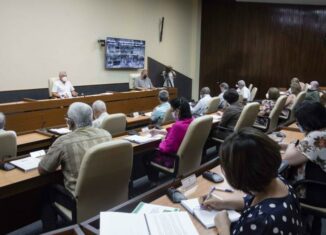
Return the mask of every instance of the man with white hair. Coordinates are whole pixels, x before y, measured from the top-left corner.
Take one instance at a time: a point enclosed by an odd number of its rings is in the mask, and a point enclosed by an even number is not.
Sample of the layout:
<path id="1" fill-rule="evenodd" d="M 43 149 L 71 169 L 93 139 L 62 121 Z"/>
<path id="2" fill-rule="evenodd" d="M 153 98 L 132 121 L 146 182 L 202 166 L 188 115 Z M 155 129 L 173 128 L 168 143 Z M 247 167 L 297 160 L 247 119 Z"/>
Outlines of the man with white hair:
<path id="1" fill-rule="evenodd" d="M 94 116 L 93 127 L 100 128 L 101 125 L 104 119 L 105 119 L 110 116 L 109 115 L 107 112 L 106 103 L 101 100 L 97 100 L 92 104 L 93 114 Z"/>
<path id="2" fill-rule="evenodd" d="M 171 107 L 169 102 L 169 94 L 167 90 L 161 90 L 158 95 L 158 97 L 160 104 L 154 108 L 154 109 L 151 115 L 151 120 L 153 123 L 162 124 L 165 114 Z"/>
<path id="3" fill-rule="evenodd" d="M 209 102 L 212 98 L 210 94 L 210 90 L 209 87 L 203 87 L 200 92 L 200 99 L 195 106 L 196 107 L 191 108 L 191 111 L 194 116 L 199 116 L 203 115 L 207 108 Z"/>
<path id="4" fill-rule="evenodd" d="M 74 193 L 75 188 L 80 166 L 85 153 L 91 147 L 106 141 L 110 141 L 112 138 L 109 132 L 102 129 L 92 127 L 93 112 L 91 107 L 84 103 L 76 102 L 71 104 L 68 110 L 66 120 L 69 128 L 73 131 L 58 138 L 52 145 L 41 161 L 38 167 L 40 174 L 44 174 L 55 171 L 60 165 L 64 176 L 64 180 L 65 188 L 72 193 Z"/>
<path id="5" fill-rule="evenodd" d="M 243 99 L 248 101 L 249 100 L 251 95 L 250 91 L 246 86 L 246 84 L 244 80 L 239 80 L 237 84 L 238 87 L 237 91 L 239 95 L 243 97 Z"/>
<path id="6" fill-rule="evenodd" d="M 5 126 L 5 116 L 1 111 L 0 114 L 0 133 L 5 132 L 4 128 Z"/>
<path id="7" fill-rule="evenodd" d="M 308 89 L 306 93 L 305 100 L 313 101 L 316 102 L 320 102 L 319 85 L 318 81 L 311 81 L 308 87 Z"/>
<path id="8" fill-rule="evenodd" d="M 67 77 L 67 73 L 65 71 L 61 71 L 60 73 L 59 71 L 59 80 L 55 81 L 52 88 L 52 97 L 55 98 L 69 98 L 76 97 L 78 94 L 75 90 L 71 83 L 68 79 Z"/>

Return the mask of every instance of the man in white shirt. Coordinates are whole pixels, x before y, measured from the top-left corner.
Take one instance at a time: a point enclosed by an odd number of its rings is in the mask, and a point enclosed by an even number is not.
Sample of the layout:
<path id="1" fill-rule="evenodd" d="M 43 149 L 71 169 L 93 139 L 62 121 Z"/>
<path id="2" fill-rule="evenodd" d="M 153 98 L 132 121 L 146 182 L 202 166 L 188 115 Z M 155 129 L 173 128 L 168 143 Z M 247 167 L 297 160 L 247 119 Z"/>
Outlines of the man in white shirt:
<path id="1" fill-rule="evenodd" d="M 59 80 L 58 80 L 53 83 L 52 92 L 52 97 L 57 98 L 69 98 L 76 97 L 78 94 L 75 90 L 70 81 L 68 81 L 66 72 L 64 71 L 60 72 L 59 73 Z"/>
<path id="2" fill-rule="evenodd" d="M 247 88 L 244 80 L 240 80 L 239 82 L 238 80 L 237 86 L 238 84 L 238 88 L 237 90 L 238 94 L 242 96 L 243 98 L 243 100 L 245 100 L 249 101 L 251 94 L 249 89 Z"/>
<path id="3" fill-rule="evenodd" d="M 165 70 L 162 73 L 163 79 L 164 77 L 164 82 L 163 87 L 175 87 L 174 80 L 176 78 L 176 74 L 172 67 L 171 66 L 167 66 Z"/>
<path id="4" fill-rule="evenodd" d="M 195 106 L 196 107 L 191 108 L 191 111 L 194 116 L 199 116 L 203 115 L 205 111 L 207 108 L 209 101 L 213 98 L 210 95 L 210 89 L 207 87 L 205 87 L 201 89 L 200 94 L 200 99 Z"/>
<path id="5" fill-rule="evenodd" d="M 100 128 L 101 125 L 104 119 L 105 119 L 110 116 L 109 115 L 107 112 L 106 104 L 101 100 L 96 100 L 92 105 L 94 120 L 92 125 L 94 126 L 92 127 Z"/>
<path id="6" fill-rule="evenodd" d="M 165 114 L 171 107 L 169 102 L 169 95 L 168 91 L 164 90 L 161 90 L 158 96 L 160 104 L 154 108 L 153 113 L 152 111 L 151 118 L 152 122 L 161 125 L 164 118 Z"/>

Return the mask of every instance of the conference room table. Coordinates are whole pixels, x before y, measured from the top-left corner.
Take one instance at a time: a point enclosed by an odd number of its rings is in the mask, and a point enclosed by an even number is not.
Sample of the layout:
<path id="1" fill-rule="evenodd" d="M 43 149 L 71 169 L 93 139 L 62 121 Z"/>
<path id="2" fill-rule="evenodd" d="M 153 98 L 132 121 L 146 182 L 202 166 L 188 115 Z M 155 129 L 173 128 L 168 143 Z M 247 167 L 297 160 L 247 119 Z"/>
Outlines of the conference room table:
<path id="1" fill-rule="evenodd" d="M 109 113 L 120 113 L 129 114 L 141 111 L 152 110 L 155 106 L 159 104 L 158 95 L 160 89 L 140 91 L 133 90 L 124 92 L 109 92 L 95 95 L 81 96 L 65 99 L 51 99 L 37 100 L 27 99 L 23 101 L 6 103 L 0 103 L 0 112 L 3 112 L 6 116 L 6 128 L 9 130 L 14 130 L 19 134 L 25 132 L 33 131 L 39 129 L 47 128 L 55 126 L 64 125 L 65 121 L 64 116 L 66 115 L 69 105 L 75 102 L 83 102 L 90 105 L 97 100 L 101 100 L 105 102 Z M 171 99 L 176 98 L 177 96 L 177 88 L 167 88 Z"/>

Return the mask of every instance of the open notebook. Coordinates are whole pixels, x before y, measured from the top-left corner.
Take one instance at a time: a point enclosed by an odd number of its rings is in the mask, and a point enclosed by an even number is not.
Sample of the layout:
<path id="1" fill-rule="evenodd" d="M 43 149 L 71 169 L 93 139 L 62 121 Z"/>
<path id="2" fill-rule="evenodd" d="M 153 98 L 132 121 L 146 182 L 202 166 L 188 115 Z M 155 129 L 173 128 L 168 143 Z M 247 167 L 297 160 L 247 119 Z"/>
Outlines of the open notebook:
<path id="1" fill-rule="evenodd" d="M 209 211 L 207 210 L 201 209 L 200 204 L 197 197 L 194 199 L 190 199 L 181 201 L 182 206 L 192 214 L 207 228 L 211 228 L 215 226 L 215 224 L 214 219 L 218 211 L 214 210 Z M 237 212 L 233 210 L 228 210 L 228 215 L 231 222 L 233 222 L 237 221 L 240 217 L 240 213 Z"/>
<path id="2" fill-rule="evenodd" d="M 122 139 L 124 139 L 134 143 L 141 144 L 142 144 L 154 141 L 160 139 L 162 139 L 163 136 L 161 135 L 157 135 L 153 136 L 149 135 L 144 136 L 136 135 L 129 135 L 131 136 L 127 136 Z"/>
<path id="3" fill-rule="evenodd" d="M 142 214 L 138 214 L 114 212 L 100 212 L 100 234 L 107 235 L 155 235 L 198 235 L 198 233 L 191 220 L 189 216 L 186 212 L 168 212 L 164 213 Z"/>

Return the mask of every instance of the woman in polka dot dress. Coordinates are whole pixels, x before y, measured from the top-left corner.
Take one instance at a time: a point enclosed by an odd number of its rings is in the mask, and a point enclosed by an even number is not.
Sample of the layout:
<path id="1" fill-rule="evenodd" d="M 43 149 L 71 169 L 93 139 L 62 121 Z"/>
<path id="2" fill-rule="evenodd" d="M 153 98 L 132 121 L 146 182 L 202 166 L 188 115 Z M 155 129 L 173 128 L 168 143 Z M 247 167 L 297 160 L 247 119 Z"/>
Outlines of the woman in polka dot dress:
<path id="1" fill-rule="evenodd" d="M 215 221 L 219 234 L 277 234 L 286 235 L 303 234 L 303 228 L 300 213 L 300 206 L 295 194 L 290 186 L 282 179 L 278 177 L 278 169 L 281 163 L 280 147 L 271 139 L 261 132 L 252 128 L 245 128 L 235 133 L 225 140 L 220 149 L 221 165 L 227 180 L 232 187 L 242 191 L 248 195 L 243 198 L 234 198 L 234 196 L 221 200 L 213 195 L 203 203 L 205 206 L 219 210 L 232 209 L 242 211 L 240 219 L 231 225 L 226 211 L 222 211 L 217 214 Z"/>

